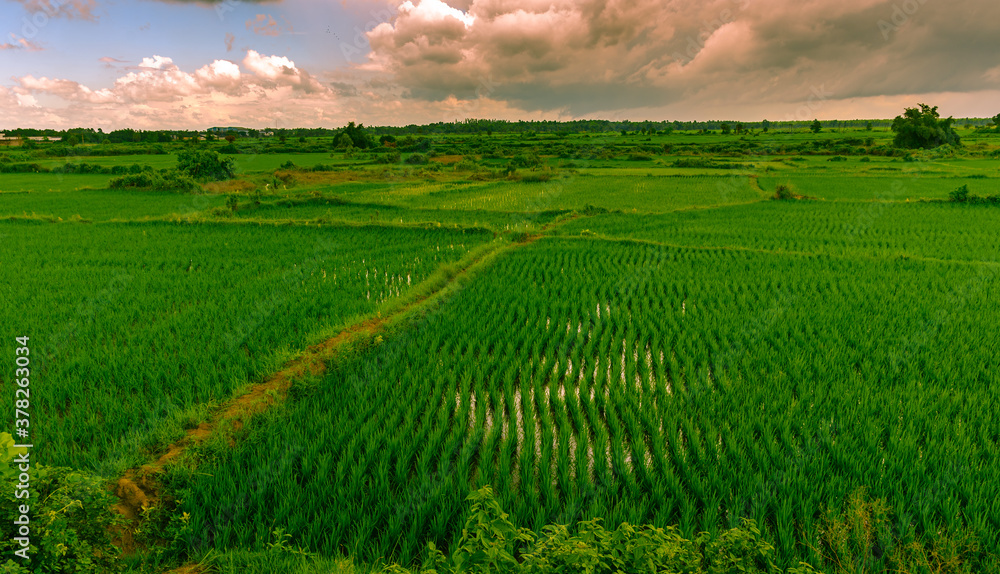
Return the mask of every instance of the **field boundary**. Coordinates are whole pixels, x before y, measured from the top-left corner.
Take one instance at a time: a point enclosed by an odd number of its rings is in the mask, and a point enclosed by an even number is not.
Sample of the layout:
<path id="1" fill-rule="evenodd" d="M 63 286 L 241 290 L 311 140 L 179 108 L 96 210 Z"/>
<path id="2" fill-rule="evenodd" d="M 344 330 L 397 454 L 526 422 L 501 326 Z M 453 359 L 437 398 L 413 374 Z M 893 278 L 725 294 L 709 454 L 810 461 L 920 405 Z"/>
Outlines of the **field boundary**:
<path id="1" fill-rule="evenodd" d="M 777 256 L 826 258 L 851 261 L 863 260 L 872 261 L 915 261 L 935 264 L 980 266 L 995 267 L 1000 266 L 1000 261 L 992 260 L 958 259 L 945 259 L 909 254 L 903 254 L 884 257 L 866 254 L 846 254 L 800 251 L 782 251 L 740 246 L 685 245 L 668 243 L 649 239 L 622 237 L 615 237 L 591 232 L 587 235 L 575 234 L 571 235 L 552 235 L 547 237 L 554 239 L 562 239 L 578 241 L 601 241 L 619 243 L 628 243 L 651 247 L 660 247 L 682 250 L 757 253 L 756 254 Z"/>

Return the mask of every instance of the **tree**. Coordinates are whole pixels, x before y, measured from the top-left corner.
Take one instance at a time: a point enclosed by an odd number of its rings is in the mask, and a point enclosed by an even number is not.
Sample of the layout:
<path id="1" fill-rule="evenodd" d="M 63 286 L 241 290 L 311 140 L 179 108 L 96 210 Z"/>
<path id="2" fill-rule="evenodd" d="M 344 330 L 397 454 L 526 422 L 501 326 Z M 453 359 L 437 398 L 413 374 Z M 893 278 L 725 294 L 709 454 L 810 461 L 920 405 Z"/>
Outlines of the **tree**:
<path id="1" fill-rule="evenodd" d="M 992 118 L 992 120 L 997 129 L 1000 130 L 1000 113 Z"/>
<path id="2" fill-rule="evenodd" d="M 867 121 L 865 127 L 866 131 L 872 131 L 873 129 L 873 124 L 871 121 Z"/>
<path id="3" fill-rule="evenodd" d="M 342 150 L 350 147 L 354 147 L 354 143 L 350 136 L 346 133 L 342 133 L 336 138 L 334 148 Z"/>
<path id="4" fill-rule="evenodd" d="M 337 136 L 338 146 L 342 135 L 347 135 L 350 139 L 353 146 L 362 149 L 366 149 L 373 147 L 371 138 L 364 128 L 362 124 L 355 125 L 355 122 L 351 122 L 345 127 L 338 131 Z"/>
<path id="5" fill-rule="evenodd" d="M 904 114 L 895 118 L 891 127 L 892 131 L 896 133 L 894 140 L 894 146 L 911 149 L 916 148 L 931 148 L 946 144 L 955 145 L 960 145 L 960 138 L 952 126 L 954 121 L 952 117 L 942 120 L 939 115 L 937 106 L 931 107 L 925 104 L 919 104 L 920 108 L 906 108 Z"/>
<path id="6" fill-rule="evenodd" d="M 721 132 L 723 135 L 727 135 L 731 133 L 731 128 L 729 124 L 725 122 L 724 122 L 720 124 Z"/>
<path id="7" fill-rule="evenodd" d="M 761 124 L 763 133 L 767 133 L 768 132 L 770 127 L 770 123 L 768 120 L 764 119 Z"/>
<path id="8" fill-rule="evenodd" d="M 234 167 L 232 159 L 224 158 L 217 152 L 208 150 L 186 150 L 179 152 L 177 170 L 196 179 L 224 180 L 234 177 Z"/>
<path id="9" fill-rule="evenodd" d="M 814 119 L 814 121 L 811 125 L 810 128 L 812 132 L 817 134 L 821 132 L 822 128 L 822 124 L 818 119 Z"/>

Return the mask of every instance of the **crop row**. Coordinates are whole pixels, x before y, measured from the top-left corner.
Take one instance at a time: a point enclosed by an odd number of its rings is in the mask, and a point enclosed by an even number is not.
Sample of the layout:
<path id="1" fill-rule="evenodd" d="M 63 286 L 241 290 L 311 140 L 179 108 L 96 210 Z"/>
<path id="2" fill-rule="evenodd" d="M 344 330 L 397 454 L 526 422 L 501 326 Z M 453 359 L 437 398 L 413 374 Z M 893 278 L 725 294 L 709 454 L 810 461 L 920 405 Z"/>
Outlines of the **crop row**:
<path id="1" fill-rule="evenodd" d="M 854 257 L 914 257 L 995 262 L 1000 260 L 1000 248 L 993 238 L 1000 225 L 1000 210 L 984 206 L 931 203 L 867 202 L 786 202 L 768 201 L 749 205 L 729 206 L 711 210 L 695 210 L 659 215 L 609 214 L 575 220 L 562 227 L 560 231 L 569 234 L 595 234 L 613 238 L 646 240 L 684 246 L 757 249 L 772 251 L 818 253 Z"/>
<path id="2" fill-rule="evenodd" d="M 677 249 L 572 240 L 543 240 L 500 261 L 438 312 L 344 363 L 283 412 L 255 427 L 247 448 L 221 453 L 211 478 L 195 478 L 184 494 L 194 540 L 221 548 L 263 545 L 271 528 L 282 526 L 298 545 L 327 554 L 346 551 L 369 560 L 390 555 L 406 562 L 417 558 L 428 540 L 446 548 L 456 539 L 464 519 L 462 501 L 471 489 L 490 483 L 516 522 L 534 527 L 600 517 L 610 523 L 679 524 L 684 534 L 733 527 L 743 517 L 757 519 L 787 565 L 799 558 L 819 562 L 807 542 L 814 541 L 821 516 L 861 486 L 890 502 L 902 542 L 966 527 L 977 535 L 985 552 L 996 552 L 1000 530 L 1000 422 L 986 415 L 998 406 L 994 361 L 1000 342 L 992 297 L 1000 274 L 991 268 L 937 263 L 790 258 L 757 253 Z"/>

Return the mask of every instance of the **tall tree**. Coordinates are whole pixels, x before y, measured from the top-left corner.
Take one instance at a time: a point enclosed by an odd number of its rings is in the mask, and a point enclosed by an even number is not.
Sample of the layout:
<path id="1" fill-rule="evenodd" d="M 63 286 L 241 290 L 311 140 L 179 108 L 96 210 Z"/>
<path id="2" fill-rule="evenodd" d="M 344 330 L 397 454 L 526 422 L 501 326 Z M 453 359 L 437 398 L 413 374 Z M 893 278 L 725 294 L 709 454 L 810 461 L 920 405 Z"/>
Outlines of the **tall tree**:
<path id="1" fill-rule="evenodd" d="M 895 118 L 891 127 L 892 131 L 896 133 L 893 144 L 898 147 L 909 148 L 931 148 L 946 144 L 960 145 L 960 138 L 952 126 L 954 121 L 952 117 L 942 120 L 939 115 L 937 106 L 931 107 L 925 104 L 919 104 L 919 108 L 906 108 L 904 114 Z"/>

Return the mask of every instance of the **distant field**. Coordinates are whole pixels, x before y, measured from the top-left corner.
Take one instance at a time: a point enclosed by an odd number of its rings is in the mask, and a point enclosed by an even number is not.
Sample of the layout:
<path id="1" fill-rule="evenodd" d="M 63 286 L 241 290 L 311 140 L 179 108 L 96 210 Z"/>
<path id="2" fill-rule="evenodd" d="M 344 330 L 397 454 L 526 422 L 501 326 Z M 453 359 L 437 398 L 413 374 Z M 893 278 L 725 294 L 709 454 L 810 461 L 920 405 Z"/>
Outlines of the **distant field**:
<path id="1" fill-rule="evenodd" d="M 380 203 L 393 204 L 420 209 L 475 210 L 533 212 L 552 210 L 583 210 L 586 206 L 642 212 L 665 212 L 687 207 L 721 205 L 754 201 L 762 198 L 761 192 L 754 188 L 749 177 L 734 175 L 729 177 L 715 176 L 684 177 L 612 176 L 569 175 L 546 182 L 522 183 L 505 181 L 461 184 L 428 184 L 424 186 L 397 186 L 374 192 L 368 197 Z"/>
<path id="2" fill-rule="evenodd" d="M 1000 244 L 992 239 L 1000 227 L 1000 210 L 994 207 L 920 203 L 846 202 L 789 202 L 767 201 L 750 205 L 684 211 L 665 215 L 609 214 L 575 220 L 561 227 L 559 233 L 578 234 L 595 234 L 615 238 L 648 240 L 672 245 L 732 249 L 753 249 L 780 252 L 887 258 L 920 257 L 974 261 L 1000 262 Z"/>
<path id="3" fill-rule="evenodd" d="M 40 173 L 38 174 L 0 174 L 0 194 L 11 192 L 34 191 L 40 192 L 51 191 L 70 191 L 80 189 L 103 189 L 108 187 L 108 183 L 113 176 L 98 174 L 58 174 Z"/>
<path id="4" fill-rule="evenodd" d="M 237 210 L 233 216 L 243 219 L 312 221 L 321 222 L 345 221 L 359 223 L 376 223 L 396 225 L 418 225 L 422 224 L 441 226 L 482 227 L 498 231 L 524 231 L 537 230 L 555 217 L 558 212 L 534 213 L 484 211 L 467 211 L 436 209 L 414 209 L 391 205 L 346 203 L 328 198 L 289 198 L 285 200 L 272 201 L 256 208 L 249 206 Z"/>
<path id="5" fill-rule="evenodd" d="M 95 189 L 91 190 L 56 192 L 36 191 L 28 193 L 0 193 L 0 217 L 29 215 L 50 216 L 65 219 L 75 216 L 94 221 L 104 221 L 113 219 L 128 220 L 176 214 L 186 216 L 224 204 L 224 198 L 216 195 L 186 195 L 164 192 Z M 53 174 L 30 176 L 52 178 Z M 92 176 L 72 176 L 77 177 L 96 177 Z"/>
<path id="6" fill-rule="evenodd" d="M 759 178 L 760 184 L 764 189 L 773 192 L 778 184 L 792 184 L 795 193 L 813 197 L 831 200 L 873 200 L 915 201 L 921 199 L 947 199 L 950 192 L 962 185 L 968 185 L 971 193 L 984 196 L 1000 193 L 1000 174 L 991 179 L 956 178 L 900 172 L 887 172 L 883 175 L 874 176 L 849 174 L 831 175 L 800 174 L 792 173 L 781 176 L 766 175 Z"/>

